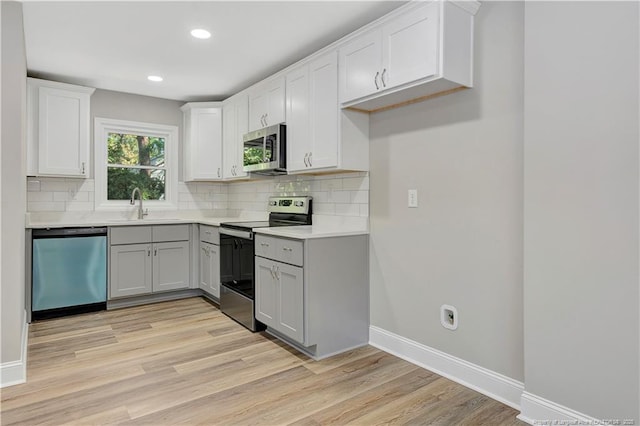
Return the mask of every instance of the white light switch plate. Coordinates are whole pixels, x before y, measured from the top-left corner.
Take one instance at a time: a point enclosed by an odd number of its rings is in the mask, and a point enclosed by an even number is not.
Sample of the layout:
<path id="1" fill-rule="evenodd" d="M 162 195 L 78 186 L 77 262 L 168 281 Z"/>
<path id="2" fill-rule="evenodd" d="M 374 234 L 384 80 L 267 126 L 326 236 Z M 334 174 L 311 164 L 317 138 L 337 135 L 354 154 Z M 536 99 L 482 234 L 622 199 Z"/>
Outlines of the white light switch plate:
<path id="1" fill-rule="evenodd" d="M 417 208 L 418 206 L 418 193 L 417 189 L 409 189 L 408 192 L 408 207 L 413 208 Z"/>

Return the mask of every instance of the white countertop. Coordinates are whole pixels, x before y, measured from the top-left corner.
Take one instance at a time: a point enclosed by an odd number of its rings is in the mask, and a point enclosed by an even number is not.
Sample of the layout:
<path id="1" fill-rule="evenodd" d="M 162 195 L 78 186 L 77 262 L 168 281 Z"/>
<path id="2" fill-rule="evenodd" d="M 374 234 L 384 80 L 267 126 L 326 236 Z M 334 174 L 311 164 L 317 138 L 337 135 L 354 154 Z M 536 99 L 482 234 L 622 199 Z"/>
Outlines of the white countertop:
<path id="1" fill-rule="evenodd" d="M 283 227 L 261 228 L 255 228 L 254 231 L 256 234 L 260 234 L 297 239 L 306 239 L 323 238 L 358 235 L 367 235 L 368 231 L 365 229 L 361 229 L 342 227 L 335 227 L 335 228 L 324 226 L 307 225 L 303 226 L 291 226 Z"/>
<path id="2" fill-rule="evenodd" d="M 171 217 L 147 217 L 143 219 L 135 219 L 108 214 L 85 213 L 71 214 L 67 213 L 60 214 L 27 214 L 26 227 L 34 229 L 73 227 L 132 226 L 178 224 L 189 224 L 193 223 L 217 226 L 225 222 L 252 221 L 268 220 L 268 214 L 264 212 L 247 212 L 234 216 L 205 216 L 192 212 L 180 212 Z M 265 228 L 254 228 L 255 233 L 297 239 L 327 238 L 333 237 L 368 234 L 368 218 L 314 215 L 313 220 L 314 225 Z"/>

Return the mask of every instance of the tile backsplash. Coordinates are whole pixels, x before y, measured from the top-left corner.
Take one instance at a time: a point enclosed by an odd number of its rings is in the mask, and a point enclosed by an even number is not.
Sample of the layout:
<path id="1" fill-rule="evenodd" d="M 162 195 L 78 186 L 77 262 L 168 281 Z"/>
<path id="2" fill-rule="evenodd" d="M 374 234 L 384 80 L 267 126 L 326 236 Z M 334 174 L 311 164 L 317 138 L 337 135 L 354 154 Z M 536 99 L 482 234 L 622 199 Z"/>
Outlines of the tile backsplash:
<path id="1" fill-rule="evenodd" d="M 225 211 L 266 211 L 267 199 L 270 195 L 311 195 L 314 200 L 314 213 L 324 215 L 369 217 L 369 177 L 367 172 L 349 173 L 317 176 L 303 175 L 290 175 L 253 180 L 223 183 L 211 182 L 191 182 L 178 184 L 178 210 Z M 94 180 L 88 179 L 30 177 L 27 180 L 27 212 L 38 212 L 94 211 Z"/>

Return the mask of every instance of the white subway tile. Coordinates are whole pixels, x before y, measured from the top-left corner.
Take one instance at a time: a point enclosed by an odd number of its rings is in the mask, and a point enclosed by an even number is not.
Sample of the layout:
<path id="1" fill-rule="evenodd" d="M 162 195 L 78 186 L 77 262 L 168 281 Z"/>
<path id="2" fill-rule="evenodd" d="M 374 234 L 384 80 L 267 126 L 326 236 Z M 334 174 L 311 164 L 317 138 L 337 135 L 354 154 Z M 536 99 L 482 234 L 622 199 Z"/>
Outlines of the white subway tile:
<path id="1" fill-rule="evenodd" d="M 28 202 L 27 207 L 29 212 L 41 212 L 52 211 L 61 212 L 65 211 L 65 202 Z"/>
<path id="2" fill-rule="evenodd" d="M 342 180 L 343 184 L 342 188 L 345 190 L 369 190 L 369 177 L 358 177 L 356 178 L 345 178 Z"/>
<path id="3" fill-rule="evenodd" d="M 313 198 L 314 203 L 325 203 L 329 202 L 328 192 L 323 192 L 319 191 L 317 192 L 311 192 L 310 194 Z"/>
<path id="4" fill-rule="evenodd" d="M 182 192 L 178 194 L 178 202 L 192 202 L 193 200 L 193 194 L 189 192 L 183 193 L 185 192 Z"/>
<path id="5" fill-rule="evenodd" d="M 71 201 L 66 203 L 66 207 L 65 210 L 68 211 L 89 211 L 93 210 L 94 206 L 94 203 L 86 201 Z"/>
<path id="6" fill-rule="evenodd" d="M 32 192 L 36 191 L 40 191 L 41 185 L 41 184 L 40 180 L 28 179 L 27 182 L 27 191 Z"/>
<path id="7" fill-rule="evenodd" d="M 328 201 L 334 203 L 339 203 L 343 204 L 350 203 L 351 199 L 351 196 L 349 191 L 337 191 L 333 190 L 335 191 L 329 191 L 328 194 Z"/>
<path id="8" fill-rule="evenodd" d="M 335 214 L 341 216 L 360 216 L 360 205 L 356 204 L 336 204 Z"/>
<path id="9" fill-rule="evenodd" d="M 327 180 L 322 180 L 321 187 L 323 191 L 339 190 L 343 190 L 342 183 L 343 183 L 342 179 L 329 179 Z"/>
<path id="10" fill-rule="evenodd" d="M 85 202 L 89 201 L 89 193 L 87 192 L 75 192 L 75 193 L 72 198 L 73 201 Z"/>
<path id="11" fill-rule="evenodd" d="M 41 182 L 41 191 L 52 191 L 50 192 L 58 191 L 62 192 L 67 191 L 71 188 L 75 190 L 76 186 L 74 183 L 68 183 L 67 181 L 60 179 L 50 179 L 44 180 L 44 178 Z"/>
<path id="12" fill-rule="evenodd" d="M 214 193 L 212 197 L 212 201 L 217 202 L 227 202 L 229 198 L 229 195 L 225 193 Z"/>
<path id="13" fill-rule="evenodd" d="M 95 190 L 95 181 L 91 179 L 86 179 L 78 186 L 77 190 L 80 192 L 94 192 Z"/>
<path id="14" fill-rule="evenodd" d="M 68 192 L 53 192 L 53 201 L 65 201 L 65 202 L 70 200 L 70 197 Z"/>
<path id="15" fill-rule="evenodd" d="M 369 191 L 365 191 L 363 190 L 361 191 L 351 191 L 351 202 L 353 203 L 364 204 L 368 204 L 369 200 Z"/>
<path id="16" fill-rule="evenodd" d="M 27 201 L 30 202 L 43 202 L 54 201 L 54 193 L 52 192 L 27 192 Z"/>
<path id="17" fill-rule="evenodd" d="M 335 215 L 336 213 L 336 205 L 332 203 L 315 203 L 314 201 L 313 208 L 313 213 L 316 214 L 331 215 Z"/>

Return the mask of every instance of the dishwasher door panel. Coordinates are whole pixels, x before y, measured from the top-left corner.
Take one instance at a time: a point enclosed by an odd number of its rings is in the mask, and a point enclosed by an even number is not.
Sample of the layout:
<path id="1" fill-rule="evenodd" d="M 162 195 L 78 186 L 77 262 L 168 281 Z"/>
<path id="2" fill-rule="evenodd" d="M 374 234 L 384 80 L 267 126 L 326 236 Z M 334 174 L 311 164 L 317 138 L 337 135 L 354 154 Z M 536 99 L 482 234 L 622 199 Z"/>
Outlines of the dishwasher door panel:
<path id="1" fill-rule="evenodd" d="M 33 239 L 32 278 L 33 282 L 32 305 L 32 311 L 38 311 L 97 303 L 106 302 L 106 285 L 107 281 L 106 260 L 107 241 L 105 236 L 88 236 L 84 237 L 50 238 Z"/>

